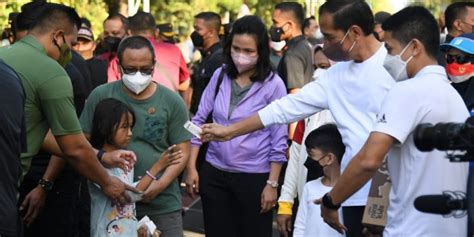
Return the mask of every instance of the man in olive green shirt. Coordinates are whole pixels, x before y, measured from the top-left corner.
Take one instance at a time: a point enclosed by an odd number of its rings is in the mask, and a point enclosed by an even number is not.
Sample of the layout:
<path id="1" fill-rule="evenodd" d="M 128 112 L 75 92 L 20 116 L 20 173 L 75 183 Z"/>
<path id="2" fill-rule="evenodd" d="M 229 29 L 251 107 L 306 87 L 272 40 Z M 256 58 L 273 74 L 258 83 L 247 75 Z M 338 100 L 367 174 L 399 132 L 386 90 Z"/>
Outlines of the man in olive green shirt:
<path id="1" fill-rule="evenodd" d="M 38 16 L 35 27 L 29 31 L 28 36 L 11 46 L 0 49 L 0 58 L 15 70 L 20 77 L 25 91 L 26 97 L 24 109 L 25 113 L 27 136 L 27 151 L 21 155 L 21 160 L 23 172 L 27 171 L 31 162 L 31 157 L 37 153 L 43 144 L 49 129 L 54 136 L 53 143 L 57 142 L 54 147 L 47 147 L 49 152 L 60 155 L 65 158 L 84 176 L 100 185 L 108 197 L 123 203 L 128 202 L 128 195 L 124 192 L 126 188 L 132 189 L 117 179 L 109 176 L 96 158 L 96 152 L 87 141 L 81 131 L 80 125 L 75 113 L 71 83 L 65 71 L 59 64 L 65 65 L 70 57 L 70 45 L 76 41 L 77 30 L 80 25 L 80 19 L 74 9 L 63 5 L 49 3 Z M 41 208 L 28 208 L 25 219 L 36 216 Z M 134 156 L 129 151 L 113 154 L 119 156 Z M 48 180 L 42 180 L 39 185 L 48 190 Z"/>
<path id="2" fill-rule="evenodd" d="M 176 144 L 176 149 L 181 150 L 185 157 L 178 165 L 170 166 L 162 173 L 158 175 L 158 180 L 154 181 L 144 193 L 142 202 L 137 203 L 137 218 L 147 215 L 153 220 L 164 237 L 170 236 L 174 237 L 183 235 L 181 211 L 181 197 L 177 177 L 183 170 L 187 162 L 189 151 L 189 141 L 192 135 L 182 127 L 188 119 L 187 108 L 179 95 L 161 85 L 152 82 L 152 78 L 155 62 L 153 46 L 146 38 L 139 36 L 133 36 L 123 40 L 118 49 L 118 57 L 122 73 L 122 80 L 100 86 L 93 91 L 87 101 L 80 119 L 84 133 L 90 134 L 95 107 L 102 100 L 106 98 L 115 98 L 125 103 L 132 108 L 135 114 L 135 125 L 132 132 L 133 136 L 128 148 L 136 153 L 137 159 L 134 169 L 135 181 L 139 179 L 138 177 L 146 175 L 146 171 L 150 169 L 155 162 L 160 159 L 162 153 L 171 145 Z"/>

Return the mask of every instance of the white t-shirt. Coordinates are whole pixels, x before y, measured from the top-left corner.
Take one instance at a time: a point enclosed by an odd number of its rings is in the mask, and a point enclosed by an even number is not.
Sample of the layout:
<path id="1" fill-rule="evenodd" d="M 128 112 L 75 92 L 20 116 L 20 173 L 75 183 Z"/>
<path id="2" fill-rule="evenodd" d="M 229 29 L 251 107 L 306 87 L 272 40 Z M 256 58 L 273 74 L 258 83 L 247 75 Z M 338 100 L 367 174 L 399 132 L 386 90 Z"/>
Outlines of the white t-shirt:
<path id="1" fill-rule="evenodd" d="M 436 124 L 442 122 L 448 122 L 463 123 L 468 118 L 469 114 L 461 97 L 448 82 L 444 68 L 437 66 L 429 66 L 424 68 L 413 78 L 396 84 L 389 93 L 385 100 L 374 130 L 392 136 L 400 142 L 389 151 L 387 160 L 388 168 L 392 182 L 387 224 L 383 236 L 467 236 L 467 218 L 456 219 L 452 218 L 445 218 L 441 215 L 423 213 L 416 210 L 414 206 L 414 199 L 421 195 L 440 194 L 444 191 L 466 191 L 468 172 L 468 163 L 453 163 L 445 158 L 446 153 L 436 150 L 429 152 L 422 152 L 417 149 L 414 144 L 413 132 L 417 125 L 424 123 Z"/>
<path id="2" fill-rule="evenodd" d="M 372 130 L 381 106 L 383 99 L 395 82 L 385 69 L 383 63 L 387 52 L 383 44 L 374 55 L 362 63 L 356 63 L 352 61 L 338 63 L 332 66 L 321 78 L 306 85 L 296 94 L 291 94 L 273 102 L 258 113 L 263 125 L 267 127 L 272 124 L 294 122 L 310 116 L 315 113 L 328 108 L 333 115 L 346 148 L 341 164 L 341 170 L 344 170 L 352 158 L 361 148 Z M 365 206 L 370 186 L 370 181 L 342 205 L 344 206 Z"/>
<path id="3" fill-rule="evenodd" d="M 293 203 L 296 197 L 301 197 L 307 180 L 307 170 L 304 164 L 308 156 L 304 142 L 309 134 L 309 133 L 323 125 L 330 123 L 334 123 L 334 119 L 329 110 L 323 110 L 305 119 L 305 128 L 301 145 L 295 142 L 290 146 L 289 157 L 285 174 L 284 182 L 281 189 L 281 193 L 278 202 L 286 202 Z"/>
<path id="4" fill-rule="evenodd" d="M 313 201 L 322 197 L 326 193 L 330 191 L 333 187 L 325 186 L 322 182 L 323 176 L 317 179 L 309 182 L 305 184 L 302 197 L 301 197 L 295 222 L 294 229 L 293 237 L 322 237 L 343 236 L 333 229 L 327 224 L 324 221 L 321 216 L 320 205 L 313 204 Z"/>

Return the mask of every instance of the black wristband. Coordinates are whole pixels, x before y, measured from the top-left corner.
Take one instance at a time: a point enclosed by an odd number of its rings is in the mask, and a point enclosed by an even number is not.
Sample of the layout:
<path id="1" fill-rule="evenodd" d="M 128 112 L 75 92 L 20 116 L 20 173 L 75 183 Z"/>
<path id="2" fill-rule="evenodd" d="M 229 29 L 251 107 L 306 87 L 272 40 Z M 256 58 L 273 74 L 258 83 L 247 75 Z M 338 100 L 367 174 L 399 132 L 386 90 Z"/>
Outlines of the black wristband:
<path id="1" fill-rule="evenodd" d="M 99 161 L 101 161 L 103 156 L 105 153 L 105 151 L 101 149 L 99 151 L 98 149 L 97 157 Z"/>
<path id="2" fill-rule="evenodd" d="M 335 205 L 332 200 L 332 199 L 328 194 L 327 192 L 323 197 L 322 199 L 322 203 L 326 208 L 334 210 L 338 210 L 341 206 L 339 203 L 339 205 Z"/>

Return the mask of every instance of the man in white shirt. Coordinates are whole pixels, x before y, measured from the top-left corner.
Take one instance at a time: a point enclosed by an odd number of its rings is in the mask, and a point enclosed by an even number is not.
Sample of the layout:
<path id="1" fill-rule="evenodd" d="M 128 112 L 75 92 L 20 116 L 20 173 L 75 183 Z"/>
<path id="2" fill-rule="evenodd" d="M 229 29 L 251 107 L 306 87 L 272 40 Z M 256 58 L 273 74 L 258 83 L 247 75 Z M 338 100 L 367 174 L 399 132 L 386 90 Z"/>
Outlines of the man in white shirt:
<path id="1" fill-rule="evenodd" d="M 319 20 L 322 33 L 325 37 L 324 50 L 326 56 L 334 61 L 339 61 L 317 80 L 306 85 L 296 94 L 287 96 L 274 102 L 251 117 L 227 127 L 223 127 L 216 124 L 208 124 L 203 126 L 203 140 L 228 140 L 236 136 L 276 124 L 288 123 L 300 120 L 324 109 L 329 109 L 333 115 L 346 147 L 346 152 L 342 160 L 341 169 L 343 171 L 351 159 L 360 149 L 372 130 L 383 99 L 395 82 L 383 67 L 383 61 L 388 52 L 372 33 L 374 20 L 370 8 L 364 0 L 346 0 L 344 1 L 327 1 L 319 9 Z M 362 236 L 362 226 L 361 221 L 368 194 L 370 182 L 344 203 L 343 214 L 344 223 L 349 227 L 348 236 Z"/>
<path id="2" fill-rule="evenodd" d="M 466 191 L 468 168 L 467 163 L 452 163 L 444 157 L 445 153 L 438 150 L 427 152 L 421 152 L 414 145 L 413 133 L 418 124 L 429 123 L 452 122 L 463 123 L 469 115 L 462 99 L 450 85 L 444 69 L 437 65 L 436 57 L 439 43 L 439 34 L 436 21 L 426 8 L 420 7 L 407 7 L 389 18 L 383 25 L 388 54 L 384 64 L 387 70 L 398 82 L 386 96 L 374 129 L 364 146 L 351 161 L 333 189 L 317 202 L 322 202 L 321 211 L 326 223 L 341 232 L 346 228 L 338 221 L 338 204 L 342 203 L 366 184 L 382 164 L 387 154 L 387 162 L 392 184 L 388 213 L 388 219 L 383 236 L 467 236 L 467 218 L 449 218 L 438 215 L 421 213 L 414 208 L 414 199 L 421 195 L 440 194 L 444 191 Z"/>

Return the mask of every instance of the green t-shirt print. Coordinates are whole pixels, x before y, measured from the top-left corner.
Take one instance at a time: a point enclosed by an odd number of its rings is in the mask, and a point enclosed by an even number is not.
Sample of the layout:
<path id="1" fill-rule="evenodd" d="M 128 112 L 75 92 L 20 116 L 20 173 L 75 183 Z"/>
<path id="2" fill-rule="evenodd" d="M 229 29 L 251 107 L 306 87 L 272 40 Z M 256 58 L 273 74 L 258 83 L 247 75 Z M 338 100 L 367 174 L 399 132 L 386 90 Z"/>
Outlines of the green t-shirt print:
<path id="1" fill-rule="evenodd" d="M 115 98 L 125 103 L 133 109 L 136 118 L 135 125 L 132 132 L 133 136 L 128 148 L 136 153 L 137 157 L 137 162 L 134 168 L 134 180 L 137 181 L 139 177 L 144 175 L 146 171 L 160 158 L 162 153 L 171 145 L 185 142 L 190 140 L 192 136 L 183 126 L 185 122 L 189 120 L 187 109 L 183 101 L 179 95 L 162 86 L 158 86 L 156 92 L 149 98 L 145 100 L 136 100 L 129 97 L 124 90 L 122 81 L 118 81 L 100 86 L 92 92 L 87 101 L 80 119 L 81 125 L 85 133 L 90 133 L 92 126 L 92 120 L 95 106 L 102 100 L 106 98 Z M 176 179 L 150 204 L 137 203 L 137 217 L 145 214 L 152 215 L 170 213 L 181 209 L 181 197 L 178 183 Z"/>

